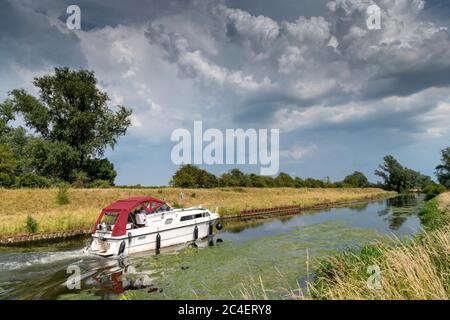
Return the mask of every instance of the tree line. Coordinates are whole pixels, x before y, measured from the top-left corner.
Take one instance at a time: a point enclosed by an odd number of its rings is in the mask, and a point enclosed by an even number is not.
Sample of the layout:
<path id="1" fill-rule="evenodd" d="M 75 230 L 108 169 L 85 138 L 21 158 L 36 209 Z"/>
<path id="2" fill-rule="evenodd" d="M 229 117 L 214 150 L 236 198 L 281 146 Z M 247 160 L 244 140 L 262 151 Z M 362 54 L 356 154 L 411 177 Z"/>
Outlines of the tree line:
<path id="1" fill-rule="evenodd" d="M 97 87 L 97 81 L 93 72 L 86 70 L 71 70 L 67 68 L 55 68 L 55 74 L 35 78 L 33 83 L 39 93 L 38 99 L 22 89 L 12 90 L 5 101 L 0 104 L 0 187 L 46 187 L 63 182 L 82 187 L 87 186 L 113 186 L 116 175 L 113 164 L 103 156 L 107 147 L 115 147 L 119 137 L 125 134 L 130 124 L 131 110 L 123 106 L 117 106 L 114 111 L 108 106 L 109 96 Z"/>
<path id="2" fill-rule="evenodd" d="M 254 187 L 261 188 L 286 187 L 299 188 L 303 187 L 314 188 L 328 188 L 351 187 L 370 187 L 374 185 L 368 181 L 367 177 L 363 173 L 356 171 L 346 177 L 343 181 L 335 182 L 331 182 L 328 177 L 322 180 L 311 178 L 302 179 L 299 177 L 293 177 L 286 173 L 282 172 L 275 177 L 244 173 L 238 169 L 234 169 L 219 176 L 213 174 L 194 165 L 187 164 L 180 167 L 180 169 L 174 174 L 170 183 L 171 186 L 183 188 L 204 188 L 227 187 Z"/>
<path id="3" fill-rule="evenodd" d="M 441 151 L 441 157 L 442 163 L 437 166 L 435 173 L 438 179 L 439 183 L 435 183 L 431 178 L 416 171 L 401 165 L 392 155 L 388 155 L 383 158 L 383 163 L 374 171 L 375 175 L 379 176 L 383 181 L 375 184 L 370 182 L 362 172 L 356 171 L 346 176 L 342 181 L 332 182 L 327 178 L 322 180 L 311 178 L 307 178 L 293 177 L 286 173 L 282 172 L 275 177 L 244 173 L 238 169 L 233 169 L 226 173 L 217 176 L 194 165 L 187 164 L 180 167 L 172 177 L 170 185 L 175 187 L 186 188 L 242 187 L 273 188 L 273 187 L 312 188 L 336 188 L 353 187 L 357 188 L 376 187 L 380 187 L 388 190 L 402 193 L 414 190 L 424 192 L 431 196 L 438 194 L 450 188 L 450 147 Z"/>

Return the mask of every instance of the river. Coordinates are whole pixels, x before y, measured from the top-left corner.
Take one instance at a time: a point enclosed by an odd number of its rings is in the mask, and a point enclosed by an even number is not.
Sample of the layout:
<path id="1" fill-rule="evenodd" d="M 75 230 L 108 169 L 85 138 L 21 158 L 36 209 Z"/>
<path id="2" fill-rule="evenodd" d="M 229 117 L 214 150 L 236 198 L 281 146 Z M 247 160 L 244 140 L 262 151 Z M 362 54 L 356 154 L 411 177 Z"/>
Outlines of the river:
<path id="1" fill-rule="evenodd" d="M 211 239 L 198 242 L 196 246 L 183 246 L 167 249 L 156 255 L 152 252 L 133 255 L 122 261 L 89 256 L 83 253 L 84 240 L 18 248 L 0 248 L 0 299 L 219 299 L 266 298 L 283 299 L 291 297 L 290 292 L 305 292 L 306 283 L 314 278 L 314 269 L 320 259 L 346 249 L 356 249 L 365 244 L 393 237 L 410 237 L 422 230 L 417 214 L 423 204 L 423 197 L 419 195 L 406 195 L 377 201 L 373 201 L 348 207 L 308 212 L 276 218 L 243 222 L 230 222 Z"/>

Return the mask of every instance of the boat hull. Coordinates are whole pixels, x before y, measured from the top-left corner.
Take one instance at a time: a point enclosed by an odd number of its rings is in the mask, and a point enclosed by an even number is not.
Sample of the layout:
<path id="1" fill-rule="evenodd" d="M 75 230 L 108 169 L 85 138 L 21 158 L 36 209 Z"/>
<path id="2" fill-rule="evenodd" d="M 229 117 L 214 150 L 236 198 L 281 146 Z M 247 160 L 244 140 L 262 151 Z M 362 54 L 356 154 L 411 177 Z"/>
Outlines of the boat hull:
<path id="1" fill-rule="evenodd" d="M 122 254 L 131 254 L 146 251 L 156 251 L 163 248 L 185 243 L 191 242 L 205 238 L 212 234 L 212 230 L 218 219 L 218 218 L 200 222 L 191 222 L 171 228 L 161 229 L 156 230 L 155 228 L 147 227 L 131 230 L 125 236 L 115 237 L 110 236 L 99 233 L 95 233 L 88 249 L 89 253 L 105 257 L 116 256 Z"/>

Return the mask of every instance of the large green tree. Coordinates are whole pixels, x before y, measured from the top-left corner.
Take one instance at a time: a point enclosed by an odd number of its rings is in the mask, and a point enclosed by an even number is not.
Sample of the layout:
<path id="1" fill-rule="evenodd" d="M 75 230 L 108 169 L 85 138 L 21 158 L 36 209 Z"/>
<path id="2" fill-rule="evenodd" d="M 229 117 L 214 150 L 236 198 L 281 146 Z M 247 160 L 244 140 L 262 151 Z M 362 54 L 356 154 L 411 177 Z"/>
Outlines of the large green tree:
<path id="1" fill-rule="evenodd" d="M 361 188 L 369 186 L 369 182 L 367 178 L 362 172 L 356 171 L 351 174 L 347 176 L 344 178 L 343 182 L 345 186 L 354 187 L 359 187 Z"/>
<path id="2" fill-rule="evenodd" d="M 249 177 L 244 173 L 238 169 L 236 168 L 231 170 L 230 171 L 230 172 L 222 174 L 219 180 L 219 184 L 220 186 L 229 187 L 247 187 L 251 186 L 251 182 Z"/>
<path id="3" fill-rule="evenodd" d="M 274 179 L 270 176 L 264 176 L 258 175 L 251 173 L 253 174 L 249 174 L 248 177 L 249 183 L 251 187 L 263 188 L 264 187 L 274 187 L 275 185 Z"/>
<path id="4" fill-rule="evenodd" d="M 217 187 L 218 183 L 216 176 L 210 173 L 205 170 L 201 169 L 196 166 L 188 164 L 181 166 L 173 176 L 170 184 L 175 187 L 186 188 L 210 188 Z"/>
<path id="5" fill-rule="evenodd" d="M 86 70 L 73 70 L 64 67 L 55 69 L 55 74 L 35 78 L 33 83 L 38 89 L 39 97 L 35 97 L 22 89 L 12 90 L 9 95 L 9 99 L 2 104 L 0 123 L 0 129 L 7 133 L 14 132 L 7 125 L 8 121 L 14 120 L 14 116 L 18 114 L 22 117 L 27 128 L 31 130 L 33 134 L 25 145 L 17 151 L 25 150 L 29 157 L 27 165 L 40 174 L 49 177 L 72 182 L 79 172 L 83 172 L 87 174 L 90 180 L 95 180 L 100 176 L 106 180 L 111 181 L 115 178 L 115 172 L 107 159 L 100 160 L 108 147 L 114 148 L 118 141 L 119 137 L 125 134 L 130 123 L 131 110 L 123 106 L 117 106 L 113 111 L 108 105 L 109 99 L 107 94 L 98 88 L 94 72 Z M 93 172 L 93 168 L 98 168 L 101 172 Z"/>
<path id="6" fill-rule="evenodd" d="M 450 147 L 447 147 L 441 151 L 441 164 L 436 167 L 436 172 L 435 172 L 438 179 L 439 183 L 446 187 L 447 189 L 450 188 Z"/>
<path id="7" fill-rule="evenodd" d="M 17 160 L 14 155 L 6 145 L 0 143 L 0 187 L 9 187 L 13 186 L 15 182 L 15 178 L 17 167 Z"/>
<path id="8" fill-rule="evenodd" d="M 374 173 L 384 180 L 384 185 L 386 189 L 395 191 L 400 192 L 406 192 L 412 189 L 417 188 L 422 188 L 431 182 L 430 177 L 423 175 L 418 172 L 403 166 L 391 155 L 388 155 L 383 158 L 384 161 Z"/>
<path id="9" fill-rule="evenodd" d="M 278 176 L 275 178 L 275 182 L 276 186 L 281 187 L 295 187 L 295 180 L 289 175 L 283 172 L 280 172 Z"/>

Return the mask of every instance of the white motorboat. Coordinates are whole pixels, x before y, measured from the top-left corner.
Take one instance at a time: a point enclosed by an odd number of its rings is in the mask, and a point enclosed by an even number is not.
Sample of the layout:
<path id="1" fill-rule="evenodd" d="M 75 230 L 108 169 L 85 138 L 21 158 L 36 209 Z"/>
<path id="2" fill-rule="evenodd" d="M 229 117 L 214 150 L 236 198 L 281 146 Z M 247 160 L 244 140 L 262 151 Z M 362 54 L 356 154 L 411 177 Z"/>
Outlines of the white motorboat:
<path id="1" fill-rule="evenodd" d="M 117 201 L 104 208 L 97 220 L 92 231 L 92 240 L 87 249 L 89 253 L 106 257 L 152 250 L 157 251 L 161 248 L 194 241 L 213 235 L 213 226 L 220 231 L 222 227 L 219 221 L 219 215 L 201 207 L 174 209 L 162 200 L 150 197 L 136 197 Z"/>

